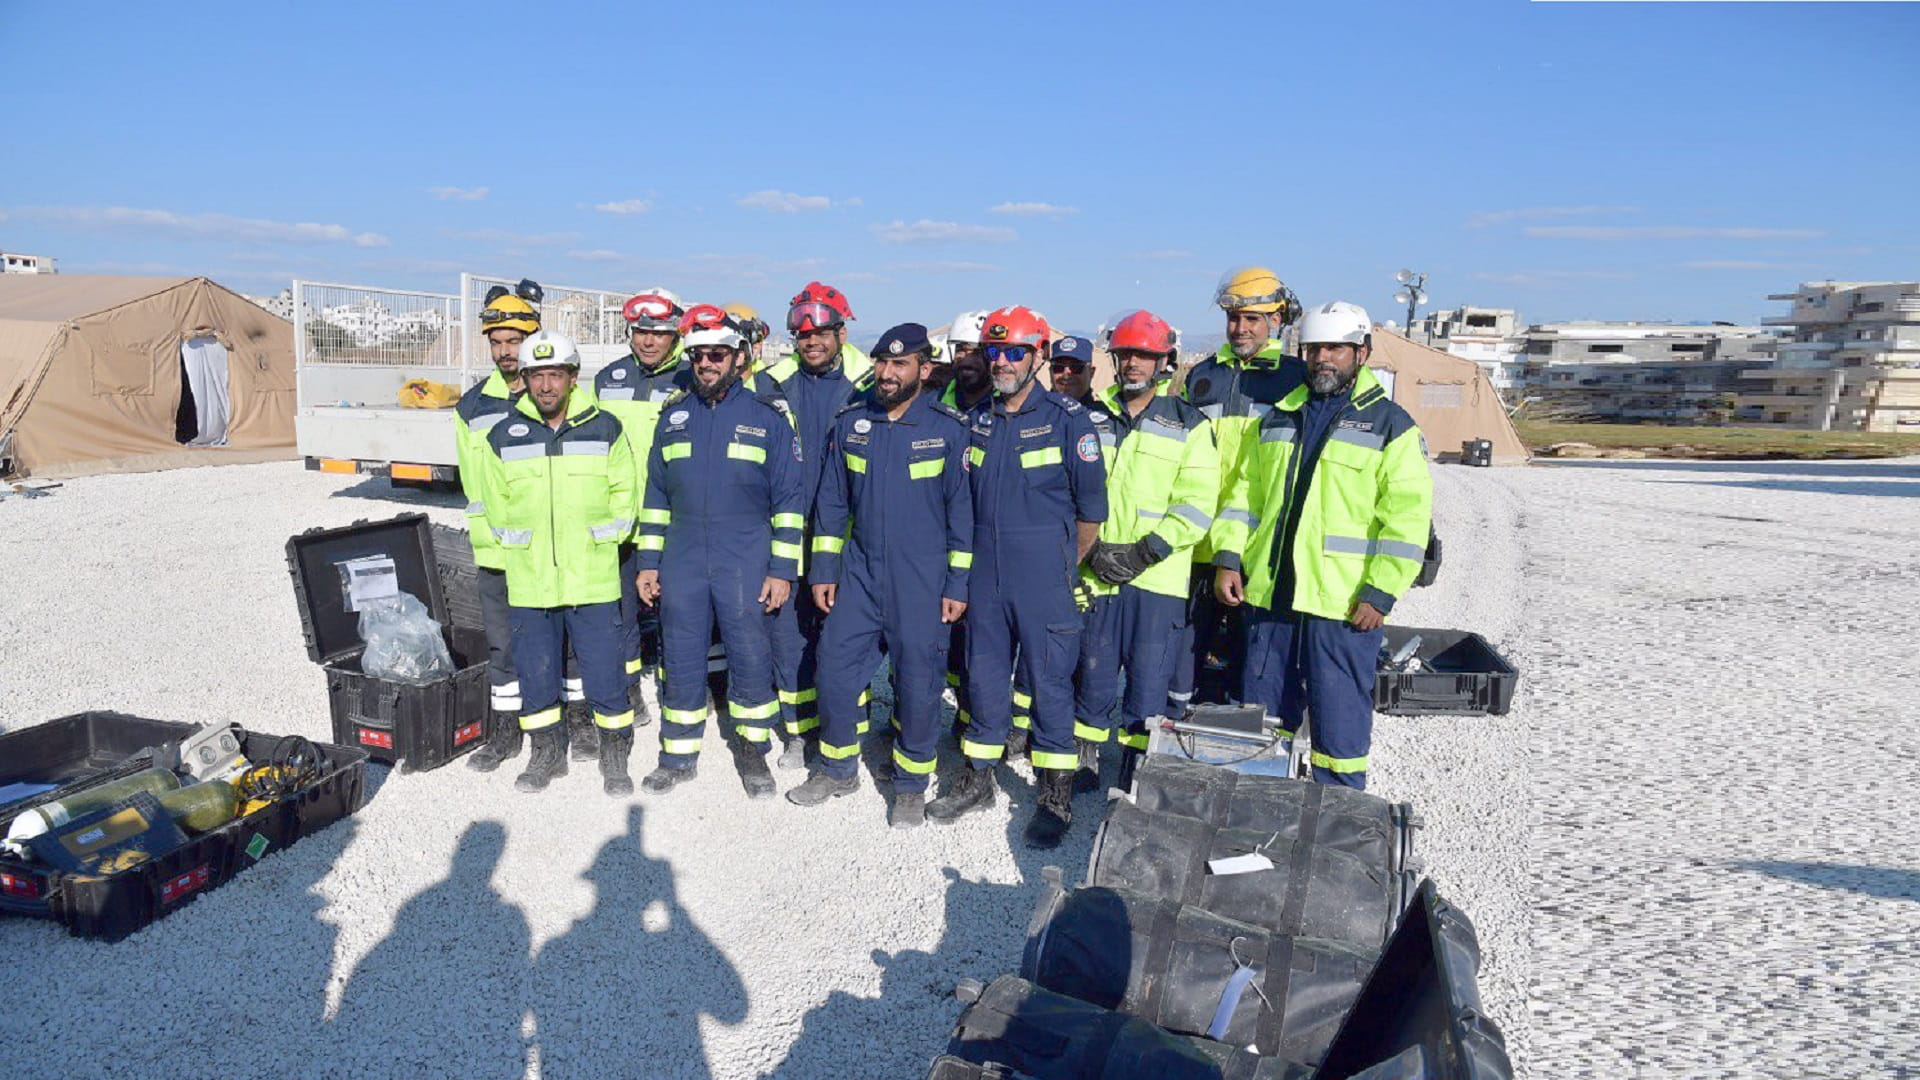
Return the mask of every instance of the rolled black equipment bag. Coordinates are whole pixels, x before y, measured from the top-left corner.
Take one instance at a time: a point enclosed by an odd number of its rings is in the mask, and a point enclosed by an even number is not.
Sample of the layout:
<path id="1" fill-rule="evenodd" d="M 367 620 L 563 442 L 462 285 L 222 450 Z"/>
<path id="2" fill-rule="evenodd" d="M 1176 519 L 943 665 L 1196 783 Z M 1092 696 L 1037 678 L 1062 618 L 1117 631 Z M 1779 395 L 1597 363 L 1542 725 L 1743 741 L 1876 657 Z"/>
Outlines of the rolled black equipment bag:
<path id="1" fill-rule="evenodd" d="M 1222 828 L 1250 829 L 1280 834 L 1281 839 L 1293 840 L 1304 833 L 1312 835 L 1314 843 L 1352 854 L 1395 873 L 1416 869 L 1412 855 L 1414 831 L 1422 825 L 1410 803 L 1394 803 L 1362 791 L 1291 778 L 1244 774 L 1214 765 L 1155 754 L 1141 761 L 1135 773 L 1132 801 L 1144 810 L 1196 818 Z"/>
<path id="2" fill-rule="evenodd" d="M 1124 800 L 1114 800 L 1095 838 L 1086 884 L 1128 889 L 1189 905 L 1285 935 L 1333 940 L 1378 949 L 1392 931 L 1417 883 L 1411 873 L 1392 873 L 1384 865 L 1315 843 L 1314 829 L 1306 828 L 1292 841 L 1269 831 L 1220 828 L 1198 819 L 1146 811 Z M 1209 861 L 1251 855 L 1258 868 L 1239 872 L 1213 873 Z M 1303 819 L 1312 826 L 1317 816 Z"/>
<path id="3" fill-rule="evenodd" d="M 963 985 L 961 997 L 977 995 L 959 1017 L 946 1052 L 953 1057 L 978 1064 L 996 1063 L 1016 1076 L 1047 1080 L 1310 1080 L 1314 1070 L 1303 1064 L 1259 1056 L 1221 1042 L 1170 1033 L 1141 1020 L 1040 988 L 1027 980 L 1004 974 L 983 988 Z M 967 1077 L 949 1062 L 946 1076 Z"/>
<path id="4" fill-rule="evenodd" d="M 1020 974 L 1044 988 L 1140 1018 L 1176 1033 L 1199 1035 L 1297 1062 L 1318 1064 L 1377 960 L 1377 952 L 1347 943 L 1286 936 L 1176 902 L 1121 889 L 1088 886 L 1066 893 L 1056 886 L 1046 889 L 1032 922 Z"/>

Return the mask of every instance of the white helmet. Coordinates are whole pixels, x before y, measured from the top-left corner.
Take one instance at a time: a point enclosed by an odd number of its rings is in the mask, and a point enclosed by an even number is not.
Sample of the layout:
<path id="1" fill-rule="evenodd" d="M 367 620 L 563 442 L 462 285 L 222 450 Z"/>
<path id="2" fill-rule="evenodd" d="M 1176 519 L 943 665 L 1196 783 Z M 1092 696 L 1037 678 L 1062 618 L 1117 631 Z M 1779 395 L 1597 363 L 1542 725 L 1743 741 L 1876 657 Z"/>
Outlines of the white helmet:
<path id="1" fill-rule="evenodd" d="M 710 304 L 698 304 L 688 308 L 680 323 L 683 349 L 689 350 L 704 346 L 722 346 L 738 350 L 745 346 L 746 339 L 734 317 L 718 306 Z"/>
<path id="2" fill-rule="evenodd" d="M 982 340 L 985 322 L 990 312 L 986 310 L 964 312 L 954 317 L 947 335 L 947 342 L 962 344 L 979 344 Z"/>
<path id="3" fill-rule="evenodd" d="M 519 356 L 520 364 L 519 370 L 523 373 L 543 368 L 563 367 L 578 370 L 581 365 L 579 350 L 572 339 L 555 331 L 541 330 L 527 337 L 521 345 Z"/>
<path id="4" fill-rule="evenodd" d="M 1364 308 L 1346 301 L 1334 301 L 1308 308 L 1300 323 L 1299 345 L 1346 343 L 1362 346 L 1370 345 L 1371 320 Z"/>

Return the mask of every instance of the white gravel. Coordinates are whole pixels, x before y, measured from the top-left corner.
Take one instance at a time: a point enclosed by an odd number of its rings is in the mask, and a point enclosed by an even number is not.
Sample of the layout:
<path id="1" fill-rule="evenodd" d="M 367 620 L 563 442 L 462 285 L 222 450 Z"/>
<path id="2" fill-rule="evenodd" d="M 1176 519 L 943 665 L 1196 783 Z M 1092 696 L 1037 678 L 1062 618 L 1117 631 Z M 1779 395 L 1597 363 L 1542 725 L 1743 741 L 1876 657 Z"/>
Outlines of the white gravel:
<path id="1" fill-rule="evenodd" d="M 1916 781 L 1912 637 L 1900 620 L 1919 601 L 1920 465 L 1611 467 L 1435 470 L 1448 562 L 1438 584 L 1403 601 L 1397 620 L 1486 633 L 1525 673 L 1515 710 L 1505 718 L 1383 718 L 1376 728 L 1375 791 L 1414 802 L 1428 820 L 1418 850 L 1446 895 L 1473 916 L 1483 944 L 1482 992 L 1524 1076 L 1907 1076 L 1920 1056 L 1910 996 L 1920 918 L 1920 865 L 1898 801 Z M 746 801 L 724 755 L 710 754 L 698 781 L 666 798 L 605 799 L 589 764 L 537 797 L 510 790 L 519 761 L 488 777 L 457 765 L 421 776 L 370 770 L 375 795 L 353 819 L 276 855 L 123 943 L 88 944 L 45 922 L 0 918 L 11 1071 L 46 1076 L 233 1075 L 920 1077 L 948 1034 L 954 981 L 1013 970 L 1046 861 L 1083 871 L 1090 823 L 1048 860 L 1017 847 L 1031 792 L 1018 778 L 996 812 L 949 829 L 888 830 L 874 787 L 818 809 Z M 276 464 L 73 480 L 49 499 L 0 501 L 0 731 L 91 708 L 328 736 L 324 681 L 302 647 L 282 546 L 292 532 L 420 507 L 452 524 L 454 501 Z M 646 729 L 635 764 L 650 767 L 656 729 Z"/>

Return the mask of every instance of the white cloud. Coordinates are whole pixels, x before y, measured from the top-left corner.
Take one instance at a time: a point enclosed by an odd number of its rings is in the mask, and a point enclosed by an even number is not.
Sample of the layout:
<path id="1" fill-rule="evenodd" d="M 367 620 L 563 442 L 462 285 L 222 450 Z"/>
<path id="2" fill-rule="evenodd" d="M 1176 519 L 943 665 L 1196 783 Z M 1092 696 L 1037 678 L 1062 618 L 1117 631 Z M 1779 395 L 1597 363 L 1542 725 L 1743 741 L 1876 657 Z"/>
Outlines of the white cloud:
<path id="1" fill-rule="evenodd" d="M 851 271 L 835 275 L 835 281 L 858 283 L 886 283 L 893 280 L 885 275 L 866 271 Z"/>
<path id="2" fill-rule="evenodd" d="M 1799 228 L 1719 227 L 1663 225 L 1659 226 L 1531 226 L 1523 230 L 1527 236 L 1539 238 L 1601 240 L 1636 239 L 1680 240 L 1691 239 L 1771 240 L 1776 239 L 1815 239 L 1826 235 L 1824 231 Z"/>
<path id="3" fill-rule="evenodd" d="M 291 223 L 213 213 L 185 214 L 162 210 L 121 207 L 94 208 L 78 207 L 28 207 L 14 211 L 20 218 L 79 228 L 110 230 L 122 229 L 151 231 L 174 235 L 249 243 L 345 243 L 364 248 L 383 247 L 390 243 L 384 235 L 368 232 L 355 232 L 342 225 L 301 222 Z"/>
<path id="4" fill-rule="evenodd" d="M 618 201 L 612 201 L 595 204 L 593 208 L 599 212 L 620 215 L 631 215 L 644 213 L 652 208 L 652 204 L 646 200 L 637 198 Z"/>
<path id="5" fill-rule="evenodd" d="M 593 249 L 591 250 L 571 250 L 565 253 L 567 257 L 580 261 L 597 262 L 608 262 L 617 261 L 623 258 L 621 253 L 607 249 Z"/>
<path id="6" fill-rule="evenodd" d="M 1474 279 L 1495 283 L 1525 287 L 1550 287 L 1575 281 L 1628 280 L 1634 279 L 1636 275 L 1623 272 L 1588 270 L 1533 270 L 1508 273 L 1474 273 Z"/>
<path id="7" fill-rule="evenodd" d="M 737 200 L 737 205 L 779 213 L 792 213 L 825 210 L 833 205 L 832 200 L 823 195 L 804 195 L 769 189 L 751 193 Z"/>
<path id="8" fill-rule="evenodd" d="M 914 244 L 955 242 L 1006 243 L 1017 239 L 1017 234 L 1012 228 L 937 221 L 922 219 L 909 224 L 901 220 L 869 226 L 876 239 L 885 244 Z"/>
<path id="9" fill-rule="evenodd" d="M 1521 220 L 1543 220 L 1568 217 L 1604 216 L 1639 212 L 1639 206 L 1582 205 L 1521 208 L 1473 213 L 1464 224 L 1462 228 L 1475 229 Z"/>
<path id="10" fill-rule="evenodd" d="M 842 207 L 858 207 L 863 205 L 863 198 L 856 196 L 841 200 Z"/>
<path id="11" fill-rule="evenodd" d="M 956 272 L 969 273 L 975 272 L 992 273 L 1000 272 L 1002 268 L 996 265 L 972 261 L 928 261 L 887 264 L 886 270 L 901 272 L 938 273 Z"/>
<path id="12" fill-rule="evenodd" d="M 428 188 L 428 191 L 437 199 L 444 201 L 476 201 L 484 199 L 488 195 L 490 188 L 483 186 L 470 189 L 448 186 Z"/>
<path id="13" fill-rule="evenodd" d="M 1079 212 L 1076 207 L 1056 205 L 1044 202 L 1014 202 L 1010 201 L 999 204 L 988 209 L 988 213 L 1007 216 L 1036 217 L 1044 216 L 1056 219 Z"/>

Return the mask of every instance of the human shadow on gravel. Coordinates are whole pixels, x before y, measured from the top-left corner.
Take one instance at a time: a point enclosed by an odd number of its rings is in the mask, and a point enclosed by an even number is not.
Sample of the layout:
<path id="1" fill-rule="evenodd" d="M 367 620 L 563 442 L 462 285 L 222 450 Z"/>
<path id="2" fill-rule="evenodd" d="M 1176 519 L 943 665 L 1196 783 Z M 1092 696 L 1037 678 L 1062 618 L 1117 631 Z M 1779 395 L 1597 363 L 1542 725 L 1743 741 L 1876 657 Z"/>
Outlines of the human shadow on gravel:
<path id="1" fill-rule="evenodd" d="M 531 934 L 526 916 L 502 897 L 492 882 L 504 852 L 506 830 L 501 822 L 489 820 L 471 824 L 459 839 L 447 877 L 407 901 L 398 912 L 391 932 L 360 961 L 348 979 L 332 1028 L 332 1041 L 358 1057 L 342 1064 L 341 1074 L 473 1077 L 519 1077 L 525 1075 L 528 1049 L 521 1028 L 529 1001 Z"/>
<path id="2" fill-rule="evenodd" d="M 456 486 L 396 486 L 386 477 L 369 477 L 362 481 L 333 493 L 331 497 L 388 502 L 421 507 L 465 508 L 467 499 Z"/>
<path id="3" fill-rule="evenodd" d="M 584 876 L 596 888 L 595 908 L 565 933 L 541 946 L 533 967 L 532 1000 L 538 1031 L 539 1074 L 545 1078 L 662 1077 L 710 1077 L 715 1073 L 705 1056 L 700 1020 L 704 1015 L 729 1026 L 745 1021 L 749 1000 L 743 980 L 714 941 L 695 923 L 678 899 L 671 864 L 646 854 L 642 845 L 643 806 L 629 806 L 627 832 L 605 843 Z"/>
<path id="4" fill-rule="evenodd" d="M 1884 899 L 1920 901 L 1920 872 L 1891 868 L 1832 863 L 1762 860 L 1751 860 L 1734 863 L 1740 868 L 1820 887 L 1859 893 Z"/>

